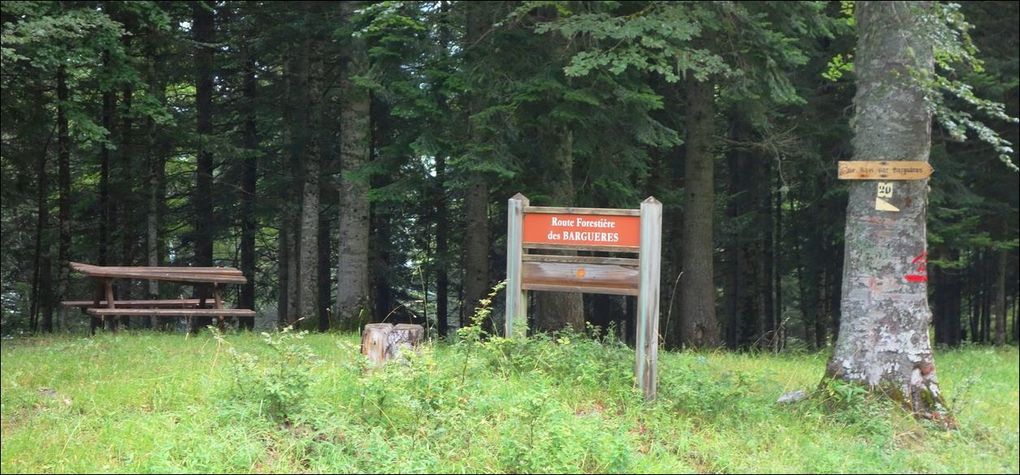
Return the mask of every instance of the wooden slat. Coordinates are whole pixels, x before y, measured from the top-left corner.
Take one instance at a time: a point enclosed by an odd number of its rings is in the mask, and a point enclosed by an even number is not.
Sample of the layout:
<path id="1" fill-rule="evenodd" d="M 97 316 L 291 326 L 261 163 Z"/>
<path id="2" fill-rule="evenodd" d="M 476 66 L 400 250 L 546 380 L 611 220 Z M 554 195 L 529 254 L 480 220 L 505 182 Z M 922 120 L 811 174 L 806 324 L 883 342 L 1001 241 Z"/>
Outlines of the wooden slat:
<path id="1" fill-rule="evenodd" d="M 559 255 L 537 254 L 524 254 L 522 258 L 524 262 L 554 262 L 584 264 L 602 264 L 639 267 L 639 260 L 632 258 L 619 258 L 596 256 L 575 256 Z"/>
<path id="2" fill-rule="evenodd" d="M 602 286 L 588 285 L 581 286 L 564 284 L 550 283 L 523 283 L 521 287 L 525 290 L 567 292 L 606 294 L 617 295 L 634 296 L 638 296 L 638 289 L 629 287 Z"/>
<path id="3" fill-rule="evenodd" d="M 595 208 L 559 207 L 547 207 L 525 206 L 523 211 L 526 213 L 565 214 L 607 215 L 624 216 L 640 216 L 640 210 L 636 209 L 617 209 Z"/>
<path id="4" fill-rule="evenodd" d="M 606 246 L 584 245 L 569 245 L 551 244 L 525 243 L 521 246 L 526 249 L 570 250 L 592 251 L 631 253 L 639 253 L 640 248 L 637 246 Z"/>
<path id="5" fill-rule="evenodd" d="M 91 277 L 106 278 L 144 279 L 183 282 L 218 283 L 227 283 L 244 284 L 248 280 L 242 275 L 221 274 L 211 273 L 206 274 L 198 273 L 141 271 L 137 270 L 127 271 L 110 271 L 102 267 L 94 266 L 76 267 L 75 269 Z"/>
<path id="6" fill-rule="evenodd" d="M 102 271 L 111 272 L 131 272 L 136 273 L 141 272 L 164 273 L 209 274 L 244 275 L 239 269 L 231 267 L 196 267 L 174 266 L 100 266 L 75 262 L 69 262 L 69 266 L 74 270 L 85 273 Z"/>
<path id="7" fill-rule="evenodd" d="M 162 317 L 175 316 L 219 316 L 252 317 L 255 315 L 255 311 L 247 309 L 174 309 L 160 308 L 156 309 L 134 308 L 89 308 L 86 313 L 98 316 L 158 316 Z"/>
<path id="8" fill-rule="evenodd" d="M 617 288 L 631 290 L 636 294 L 639 287 L 640 279 L 638 268 L 615 265 L 595 264 L 581 264 L 546 262 L 524 262 L 522 266 L 522 282 L 526 285 L 549 285 L 582 289 L 587 288 Z M 571 290 L 581 292 L 592 292 L 588 290 Z"/>
<path id="9" fill-rule="evenodd" d="M 185 306 L 193 307 L 199 305 L 199 299 L 174 299 L 172 300 L 115 300 L 114 304 L 118 307 L 162 307 Z M 91 300 L 79 300 L 75 301 L 62 301 L 61 305 L 67 307 L 108 307 L 107 300 L 100 300 L 98 303 Z"/>

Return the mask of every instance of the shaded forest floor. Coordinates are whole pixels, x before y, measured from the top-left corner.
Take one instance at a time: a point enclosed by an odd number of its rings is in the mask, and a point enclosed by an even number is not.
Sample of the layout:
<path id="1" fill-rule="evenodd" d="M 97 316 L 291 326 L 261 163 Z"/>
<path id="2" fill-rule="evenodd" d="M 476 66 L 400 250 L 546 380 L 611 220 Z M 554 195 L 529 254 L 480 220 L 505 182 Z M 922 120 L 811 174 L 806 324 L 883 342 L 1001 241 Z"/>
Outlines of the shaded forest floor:
<path id="1" fill-rule="evenodd" d="M 784 391 L 816 388 L 827 354 L 786 355 L 715 353 L 660 353 L 659 401 L 646 407 L 632 386 L 633 350 L 575 335 L 518 342 L 499 340 L 428 346 L 407 363 L 367 372 L 358 353 L 358 336 L 329 334 L 275 336 L 271 342 L 256 334 L 216 336 L 121 332 L 88 339 L 68 335 L 2 341 L 2 472 L 686 472 L 1018 472 L 1018 350 L 977 347 L 937 352 L 940 381 L 963 428 L 952 433 L 933 428 L 880 401 L 870 400 L 850 386 L 825 387 L 814 397 L 788 407 L 774 403 Z"/>

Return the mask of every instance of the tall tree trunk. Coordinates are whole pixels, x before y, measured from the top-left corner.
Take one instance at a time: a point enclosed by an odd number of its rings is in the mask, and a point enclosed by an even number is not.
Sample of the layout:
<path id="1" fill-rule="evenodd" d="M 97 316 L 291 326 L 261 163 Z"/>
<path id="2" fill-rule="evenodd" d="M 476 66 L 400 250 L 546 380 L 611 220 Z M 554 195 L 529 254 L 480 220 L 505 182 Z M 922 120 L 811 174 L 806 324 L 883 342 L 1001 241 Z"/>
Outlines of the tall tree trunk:
<path id="1" fill-rule="evenodd" d="M 753 238 L 760 226 L 739 226 L 735 224 L 726 251 L 725 272 L 726 276 L 724 310 L 726 314 L 725 339 L 728 347 L 734 349 L 749 343 L 750 331 L 744 330 L 745 326 L 753 326 L 755 314 L 753 300 L 756 295 L 749 281 L 753 281 L 754 276 L 749 267 L 754 260 L 752 252 Z M 746 146 L 739 145 L 751 139 L 748 132 L 749 126 L 739 112 L 730 118 L 730 135 L 732 140 L 738 144 L 730 149 L 727 154 L 730 199 L 726 210 L 729 220 L 734 223 L 747 222 L 741 217 L 756 210 L 750 203 L 752 195 L 752 183 L 758 181 L 747 172 L 760 168 L 752 165 Z M 748 297 L 753 301 L 749 306 Z"/>
<path id="2" fill-rule="evenodd" d="M 318 285 L 318 330 L 324 332 L 330 329 L 330 323 L 331 281 L 331 265 L 332 261 L 331 250 L 332 218 L 325 208 L 320 210 L 318 229 L 319 234 L 318 239 L 317 271 Z M 320 197 L 324 202 L 329 193 L 336 190 L 326 186 L 324 179 L 320 184 Z M 322 163 L 325 165 L 326 157 L 322 156 Z M 320 208 L 325 206 L 320 203 Z M 325 149 L 324 145 L 321 149 Z"/>
<path id="3" fill-rule="evenodd" d="M 842 319 L 835 351 L 827 366 L 826 376 L 861 383 L 874 390 L 882 390 L 920 415 L 950 423 L 938 385 L 928 331 L 931 315 L 927 301 L 926 254 L 926 233 L 927 181 L 897 181 L 893 198 L 900 212 L 876 211 L 876 184 L 870 181 L 851 183 L 845 235 L 846 249 L 842 295 Z M 931 116 L 925 102 L 922 87 L 908 79 L 914 74 L 930 74 L 933 70 L 933 52 L 918 11 L 931 9 L 931 2 L 858 2 L 855 7 L 859 34 L 855 67 L 857 78 L 853 143 L 855 160 L 897 160 L 928 161 L 931 141 Z"/>
<path id="4" fill-rule="evenodd" d="M 316 59 L 314 66 L 309 57 L 317 47 L 310 42 L 298 54 L 303 58 L 301 62 L 305 86 L 300 94 L 302 106 L 298 112 L 300 119 L 296 122 L 306 131 L 307 147 L 301 158 L 302 186 L 299 258 L 299 311 L 300 317 L 310 321 L 318 317 L 318 275 L 320 175 L 320 155 L 318 147 L 318 115 L 315 111 L 317 102 L 321 99 L 321 60 Z"/>
<path id="5" fill-rule="evenodd" d="M 449 258 L 448 253 L 448 243 L 449 221 L 446 191 L 445 193 L 446 175 L 446 157 L 440 153 L 436 159 L 436 183 L 434 193 L 436 201 L 436 252 L 435 256 L 436 268 L 436 321 L 440 337 L 446 337 L 448 332 L 448 294 L 449 290 L 448 267 Z"/>
<path id="6" fill-rule="evenodd" d="M 995 292 L 994 303 L 995 325 L 994 344 L 1000 346 L 1006 344 L 1006 324 L 1007 320 L 1006 315 L 1006 285 L 1005 285 L 1007 270 L 1008 253 L 1006 249 L 1000 249 L 998 253 Z"/>
<path id="7" fill-rule="evenodd" d="M 30 319 L 30 331 L 35 332 L 39 331 L 39 314 L 42 313 L 44 331 L 46 327 L 46 321 L 51 319 L 49 312 L 52 295 L 51 289 L 52 285 L 51 270 L 50 244 L 46 238 L 49 215 L 48 195 L 49 181 L 46 166 L 49 140 L 47 140 L 38 157 L 37 168 L 37 224 L 36 222 L 33 286 Z M 38 100 L 39 107 L 43 107 L 41 94 L 39 94 Z"/>
<path id="8" fill-rule="evenodd" d="M 212 6 L 202 2 L 196 2 L 192 5 L 193 11 L 193 29 L 194 39 L 197 44 L 195 52 L 196 84 L 196 131 L 198 138 L 196 181 L 196 187 L 192 202 L 194 212 L 195 236 L 195 248 L 194 252 L 196 264 L 200 266 L 213 266 L 213 241 L 212 230 L 213 218 L 212 195 L 214 163 L 209 142 L 213 133 L 212 114 L 213 74 L 213 51 L 214 17 Z"/>
<path id="9" fill-rule="evenodd" d="M 714 166 L 714 125 L 715 115 L 714 90 L 712 82 L 692 80 L 688 83 L 687 98 L 688 104 L 687 109 L 688 131 L 684 189 L 683 237 L 681 244 L 682 261 L 684 275 L 680 282 L 680 301 L 681 335 L 684 346 L 694 348 L 718 346 L 718 326 L 716 321 L 713 252 Z"/>
<path id="10" fill-rule="evenodd" d="M 394 294 L 389 275 L 390 271 L 393 267 L 392 256 L 392 242 L 393 232 L 391 208 L 387 204 L 374 202 L 371 206 L 371 233 L 370 257 L 371 263 L 370 282 L 372 310 L 372 320 L 378 322 L 383 321 L 392 316 L 390 312 L 396 309 L 398 304 L 394 300 Z M 376 186 L 383 187 L 393 182 L 387 177 L 377 177 Z"/>
<path id="11" fill-rule="evenodd" d="M 488 218 L 489 190 L 486 178 L 482 172 L 475 170 L 469 172 L 464 199 L 465 228 L 467 232 L 462 233 L 464 240 L 462 245 L 464 266 L 462 307 L 460 312 L 462 325 L 470 321 L 480 300 L 488 293 L 489 281 L 489 235 Z M 466 27 L 465 44 L 476 45 L 468 54 L 469 62 L 478 58 L 479 43 L 491 24 L 489 17 L 480 4 L 464 3 L 466 10 Z M 468 100 L 468 134 L 470 143 L 480 143 L 484 140 L 479 129 L 475 127 L 473 115 L 479 113 L 483 107 L 483 99 L 479 91 L 471 91 Z"/>
<path id="12" fill-rule="evenodd" d="M 290 276 L 289 270 L 290 266 L 290 262 L 293 258 L 290 252 L 291 245 L 290 238 L 288 213 L 281 212 L 280 222 L 277 237 L 277 270 L 278 282 L 277 327 L 282 328 L 289 324 L 289 314 L 290 304 L 289 300 Z M 285 201 L 288 195 L 285 191 L 281 191 L 281 201 Z"/>
<path id="13" fill-rule="evenodd" d="M 546 183 L 552 206 L 574 206 L 575 195 L 573 181 L 573 133 L 564 127 L 552 127 L 546 133 L 542 133 L 543 152 L 551 157 L 552 165 L 546 179 Z M 578 293 L 556 292 L 537 292 L 535 296 L 534 329 L 541 331 L 552 331 L 568 328 L 578 331 L 584 331 L 584 312 L 582 295 Z M 576 255 L 575 251 L 560 253 Z"/>
<path id="14" fill-rule="evenodd" d="M 356 84 L 353 78 L 364 72 L 368 65 L 364 42 L 353 39 L 343 65 L 340 82 L 340 93 L 342 104 L 340 118 L 341 186 L 338 232 L 340 243 L 338 265 L 337 315 L 339 319 L 357 319 L 363 311 L 368 311 L 369 279 L 368 261 L 369 257 L 370 209 L 368 195 L 369 188 L 367 178 L 359 175 L 369 159 L 370 145 L 370 94 L 368 90 Z M 354 2 L 343 2 L 340 7 L 343 21 L 348 21 L 358 5 Z"/>
<path id="15" fill-rule="evenodd" d="M 58 157 L 59 167 L 58 183 L 59 193 L 59 208 L 58 212 L 59 228 L 58 273 L 58 290 L 55 300 L 59 301 L 63 299 L 69 284 L 69 271 L 68 262 L 70 255 L 71 236 L 70 199 L 70 142 L 67 113 L 67 103 L 69 99 L 69 93 L 65 66 L 61 65 L 57 72 L 57 100 Z"/>
<path id="16" fill-rule="evenodd" d="M 133 120 L 132 110 L 133 92 L 130 85 L 125 85 L 122 92 L 121 133 L 121 140 L 119 152 L 119 173 L 117 191 L 115 200 L 120 204 L 120 229 L 121 251 L 120 265 L 130 266 L 134 265 L 135 233 L 136 219 L 138 215 L 135 204 L 134 185 L 133 177 L 135 173 L 134 163 Z M 128 299 L 133 299 L 134 282 L 123 281 L 120 288 L 121 292 L 119 298 Z M 131 318 L 127 316 L 122 316 L 119 323 L 127 329 L 131 324 Z"/>
<path id="17" fill-rule="evenodd" d="M 243 147 L 246 152 L 243 163 L 241 190 L 241 270 L 248 280 L 241 288 L 239 308 L 256 309 L 255 294 L 255 270 L 256 266 L 255 239 L 258 228 L 255 211 L 257 196 L 256 192 L 259 156 L 259 144 L 256 120 L 256 81 L 255 72 L 256 64 L 249 38 L 243 50 L 244 58 L 244 73 L 242 90 L 244 99 L 244 124 Z M 245 318 L 240 321 L 241 328 L 253 329 L 254 319 Z"/>
<path id="18" fill-rule="evenodd" d="M 191 202 L 193 213 L 192 219 L 194 223 L 194 257 L 197 266 L 213 266 L 213 222 L 213 185 L 214 163 L 210 143 L 213 132 L 212 114 L 213 88 L 213 68 L 214 14 L 212 5 L 200 1 L 192 4 L 193 16 L 193 32 L 196 48 L 194 56 L 196 88 L 196 129 L 198 145 L 196 175 L 196 186 Z M 210 317 L 200 317 L 194 322 L 201 328 L 211 323 Z M 196 287 L 199 297 L 207 296 L 205 287 Z"/>
<path id="19" fill-rule="evenodd" d="M 115 211 L 110 199 L 110 148 L 104 141 L 100 149 L 100 168 L 101 168 L 99 189 L 100 199 L 100 233 L 98 247 L 98 265 L 108 265 L 110 261 L 109 251 L 110 245 L 110 232 L 113 225 Z M 104 90 L 102 94 L 102 105 L 101 120 L 103 128 L 107 131 L 108 137 L 113 135 L 113 118 L 115 103 L 115 98 L 112 90 Z M 111 68 L 109 51 L 103 51 L 103 68 Z"/>
<path id="20" fill-rule="evenodd" d="M 146 218 L 146 261 L 149 266 L 159 266 L 163 252 L 161 234 L 163 218 L 162 207 L 165 198 L 162 183 L 165 179 L 166 147 L 164 136 L 158 128 L 154 120 L 150 117 L 146 122 L 147 138 L 146 142 L 147 150 L 148 175 L 146 180 L 148 188 L 148 198 Z M 157 62 L 161 60 L 157 56 L 153 45 L 149 52 L 151 60 L 148 66 L 149 94 L 161 104 L 165 104 L 165 86 L 161 75 L 157 73 Z M 159 299 L 159 285 L 158 281 L 153 280 L 148 282 L 147 291 L 147 299 Z M 145 326 L 151 328 L 155 322 L 148 318 Z"/>

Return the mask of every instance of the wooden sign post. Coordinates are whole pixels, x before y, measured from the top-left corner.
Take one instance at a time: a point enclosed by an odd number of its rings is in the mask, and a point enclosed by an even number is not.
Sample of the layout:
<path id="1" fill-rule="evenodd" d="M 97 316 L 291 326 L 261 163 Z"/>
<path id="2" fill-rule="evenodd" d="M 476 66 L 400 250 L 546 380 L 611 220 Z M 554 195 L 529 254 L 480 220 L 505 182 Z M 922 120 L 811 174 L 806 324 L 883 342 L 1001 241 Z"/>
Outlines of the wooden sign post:
<path id="1" fill-rule="evenodd" d="M 659 280 L 661 236 L 661 203 L 651 197 L 642 202 L 640 209 L 533 207 L 523 195 L 517 194 L 508 201 L 507 287 L 505 335 L 509 337 L 526 335 L 526 297 L 529 290 L 612 294 L 638 296 L 638 305 L 635 374 L 637 383 L 642 389 L 646 400 L 653 400 L 656 394 L 659 305 Z M 526 253 L 526 250 L 582 250 L 637 254 L 637 258 L 578 256 Z"/>
<path id="2" fill-rule="evenodd" d="M 922 161 L 838 161 L 838 180 L 871 180 L 876 181 L 875 209 L 880 211 L 893 212 L 900 212 L 900 203 L 894 193 L 895 185 L 894 181 L 927 179 L 934 171 L 928 162 Z"/>

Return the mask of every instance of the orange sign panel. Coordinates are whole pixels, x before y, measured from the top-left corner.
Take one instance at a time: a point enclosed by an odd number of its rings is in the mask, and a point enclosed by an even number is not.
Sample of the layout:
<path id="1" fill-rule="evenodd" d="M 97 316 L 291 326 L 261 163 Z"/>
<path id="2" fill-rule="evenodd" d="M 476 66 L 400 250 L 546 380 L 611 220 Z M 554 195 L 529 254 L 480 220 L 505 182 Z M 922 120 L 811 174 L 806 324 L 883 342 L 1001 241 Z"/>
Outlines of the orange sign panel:
<path id="1" fill-rule="evenodd" d="M 548 244 L 570 246 L 595 246 L 637 248 L 640 244 L 640 216 L 632 216 L 571 214 L 525 213 L 523 223 L 523 244 Z"/>

